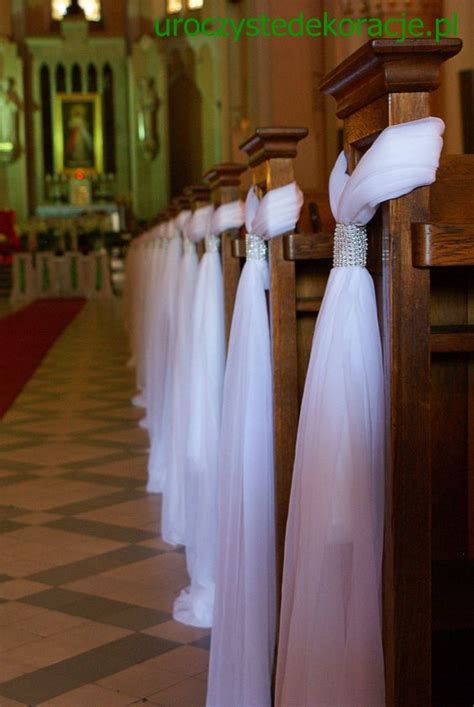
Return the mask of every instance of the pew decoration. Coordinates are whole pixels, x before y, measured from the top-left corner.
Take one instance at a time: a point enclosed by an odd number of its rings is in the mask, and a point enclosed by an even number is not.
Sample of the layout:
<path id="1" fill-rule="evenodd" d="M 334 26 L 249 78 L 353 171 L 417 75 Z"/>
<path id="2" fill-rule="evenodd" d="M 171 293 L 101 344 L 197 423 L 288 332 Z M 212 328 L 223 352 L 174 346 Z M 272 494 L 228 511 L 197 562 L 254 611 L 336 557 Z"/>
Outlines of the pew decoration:
<path id="1" fill-rule="evenodd" d="M 156 324 L 155 320 L 157 308 L 161 300 L 160 293 L 161 279 L 160 275 L 166 251 L 164 246 L 165 224 L 157 224 L 147 235 L 143 247 L 142 256 L 144 260 L 142 270 L 142 279 L 140 292 L 141 296 L 140 347 L 141 355 L 139 360 L 138 373 L 141 382 L 140 387 L 142 391 L 142 395 L 134 400 L 135 405 L 141 407 L 147 407 L 147 381 L 150 377 L 152 338 L 154 334 Z M 143 427 L 147 428 L 147 419 L 146 417 L 138 423 Z"/>
<path id="2" fill-rule="evenodd" d="M 163 485 L 163 496 L 161 522 L 162 539 L 172 545 L 185 545 L 185 468 L 190 396 L 191 336 L 191 317 L 198 271 L 198 262 L 196 244 L 188 236 L 192 212 L 186 209 L 181 211 L 176 220 L 183 239 L 183 254 L 179 265 L 178 278 L 177 312 L 175 352 L 168 374 L 171 379 L 172 390 L 169 413 L 171 417 L 169 442 L 165 450 L 169 457 L 165 459 L 166 474 Z"/>
<path id="3" fill-rule="evenodd" d="M 156 225 L 133 241 L 127 254 L 125 264 L 124 317 L 125 327 L 129 335 L 131 355 L 127 365 L 135 369 L 136 381 L 136 386 L 139 392 L 131 401 L 137 407 L 146 408 L 146 382 L 147 354 L 153 329 L 152 322 L 152 315 L 155 311 L 154 303 L 158 301 L 154 296 L 155 288 L 161 284 L 161 278 L 155 278 L 162 258 L 162 225 Z"/>
<path id="4" fill-rule="evenodd" d="M 339 156 L 330 178 L 330 202 L 337 223 L 334 244 L 334 262 L 316 325 L 300 417 L 286 541 L 275 704 L 313 707 L 320 705 L 378 707 L 385 703 L 384 670 L 381 625 L 381 572 L 384 520 L 384 391 L 382 356 L 373 280 L 365 268 L 367 236 L 365 227 L 381 202 L 407 194 L 415 188 L 434 183 L 442 145 L 443 122 L 433 117 L 385 128 L 348 176 L 344 152 Z"/>
<path id="5" fill-rule="evenodd" d="M 241 274 L 234 308 L 225 375 L 219 465 L 219 531 L 216 576 L 216 594 L 207 699 L 207 707 L 240 707 L 244 705 L 270 706 L 271 702 L 271 679 L 274 655 L 276 620 L 276 592 L 272 368 L 269 322 L 265 291 L 269 283 L 266 240 L 294 229 L 304 199 L 295 182 L 267 193 L 260 202 L 253 187 L 247 196 L 245 218 L 246 231 L 246 262 Z"/>
<path id="6" fill-rule="evenodd" d="M 160 299 L 156 302 L 157 314 L 153 335 L 153 342 L 150 346 L 150 356 L 146 356 L 148 361 L 147 380 L 147 413 L 146 420 L 149 431 L 151 443 L 148 465 L 148 478 L 147 491 L 154 493 L 163 492 L 166 473 L 166 464 L 169 458 L 168 446 L 171 440 L 172 382 L 169 372 L 175 356 L 178 288 L 178 276 L 182 252 L 181 229 L 182 221 L 171 218 L 164 227 L 164 238 L 166 251 L 162 268 L 161 277 Z"/>
<path id="7" fill-rule="evenodd" d="M 188 439 L 186 447 L 185 479 L 186 497 L 186 556 L 190 585 L 180 593 L 174 604 L 173 617 L 179 622 L 198 627 L 212 627 L 215 585 L 215 563 L 217 532 L 217 502 L 218 454 L 221 423 L 222 396 L 225 362 L 225 333 L 223 279 L 218 237 L 222 231 L 242 222 L 242 208 L 230 203 L 225 210 L 208 207 L 204 213 L 209 216 L 204 225 L 205 239 L 205 252 L 200 260 L 192 314 Z"/>

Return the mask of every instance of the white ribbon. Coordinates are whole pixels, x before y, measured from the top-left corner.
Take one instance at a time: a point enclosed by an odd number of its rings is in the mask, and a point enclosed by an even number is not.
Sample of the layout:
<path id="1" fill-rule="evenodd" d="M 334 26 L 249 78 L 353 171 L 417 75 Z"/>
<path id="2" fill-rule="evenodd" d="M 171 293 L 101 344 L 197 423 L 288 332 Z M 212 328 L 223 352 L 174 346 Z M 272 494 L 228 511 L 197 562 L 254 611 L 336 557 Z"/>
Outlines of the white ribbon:
<path id="1" fill-rule="evenodd" d="M 200 260 L 191 318 L 191 335 L 188 377 L 189 385 L 188 403 L 187 450 L 185 488 L 186 561 L 191 581 L 190 586 L 181 592 L 174 605 L 173 615 L 176 620 L 193 626 L 208 627 L 212 625 L 214 593 L 215 551 L 217 524 L 217 459 L 221 417 L 225 351 L 224 305 L 222 270 L 217 238 L 211 232 L 214 207 L 210 206 L 196 211 L 190 224 L 190 237 L 195 241 L 206 237 L 206 251 Z"/>
<path id="2" fill-rule="evenodd" d="M 188 236 L 192 241 L 197 242 L 202 240 L 211 233 L 211 225 L 214 208 L 211 204 L 197 209 L 193 214 L 189 224 Z"/>
<path id="3" fill-rule="evenodd" d="M 269 324 L 265 291 L 267 264 L 262 252 L 256 248 L 254 255 L 250 252 L 240 278 L 233 315 L 225 377 L 219 462 L 219 515 L 214 618 L 207 700 L 207 707 L 269 707 L 271 703 L 271 680 L 275 638 L 276 604 L 273 436 L 272 367 Z M 245 220 L 251 239 L 266 239 L 292 230 L 297 221 L 303 197 L 295 184 L 269 192 L 260 202 L 252 188 L 247 196 Z"/>
<path id="4" fill-rule="evenodd" d="M 167 471 L 166 462 L 168 458 L 166 447 L 171 438 L 172 364 L 175 352 L 177 325 L 177 315 L 178 275 L 182 251 L 182 240 L 173 218 L 165 224 L 163 230 L 167 244 L 162 256 L 163 260 L 159 275 L 158 297 L 153 299 L 153 327 L 151 344 L 149 350 L 149 377 L 150 385 L 147 391 L 147 423 L 150 431 L 151 445 L 148 466 L 148 477 L 147 491 L 152 492 L 162 492 Z"/>
<path id="5" fill-rule="evenodd" d="M 316 327 L 300 416 L 291 499 L 287 528 L 276 691 L 277 707 L 347 707 L 351 705 L 379 707 L 385 703 L 384 672 L 381 623 L 381 572 L 383 541 L 384 457 L 384 390 L 382 355 L 373 282 L 367 270 L 359 264 L 332 268 Z M 330 198 L 332 210 L 348 250 L 338 253 L 337 262 L 364 262 L 356 244 L 345 239 L 361 238 L 360 228 L 375 214 L 378 204 L 434 182 L 441 149 L 444 124 L 434 117 L 386 128 L 360 160 L 351 176 L 346 174 L 346 159 L 341 152 L 330 178 Z"/>
<path id="6" fill-rule="evenodd" d="M 192 211 L 187 209 L 180 211 L 180 212 L 174 221 L 175 225 L 180 232 L 184 233 L 188 224 L 192 217 Z"/>
<path id="7" fill-rule="evenodd" d="M 216 236 L 228 230 L 240 228 L 244 223 L 245 213 L 244 204 L 239 200 L 223 204 L 216 209 L 213 215 L 210 230 Z"/>
<path id="8" fill-rule="evenodd" d="M 186 544 L 186 530 L 185 496 L 186 488 L 186 451 L 189 433 L 189 423 L 191 399 L 191 380 L 192 354 L 191 348 L 192 312 L 195 296 L 198 265 L 198 261 L 195 243 L 189 240 L 186 236 L 192 212 L 182 212 L 178 225 L 183 234 L 184 250 L 179 266 L 178 277 L 176 341 L 173 359 L 168 362 L 171 367 L 170 377 L 171 381 L 169 409 L 168 414 L 172 417 L 169 426 L 170 434 L 169 439 L 165 440 L 162 449 L 164 457 L 166 473 L 163 482 L 163 494 L 161 520 L 161 534 L 164 541 L 171 544 Z"/>

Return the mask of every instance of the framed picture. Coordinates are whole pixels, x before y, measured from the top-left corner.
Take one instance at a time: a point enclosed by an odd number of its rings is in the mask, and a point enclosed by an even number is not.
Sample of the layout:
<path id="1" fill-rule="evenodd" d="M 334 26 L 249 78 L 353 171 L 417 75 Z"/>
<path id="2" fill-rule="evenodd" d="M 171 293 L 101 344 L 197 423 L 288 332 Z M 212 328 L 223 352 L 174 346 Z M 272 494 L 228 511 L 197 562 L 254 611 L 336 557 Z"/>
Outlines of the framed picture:
<path id="1" fill-rule="evenodd" d="M 103 173 L 103 146 L 102 111 L 100 95 L 96 93 L 59 93 L 55 95 L 54 110 L 54 145 L 55 167 L 56 173 L 72 173 L 80 169 L 86 174 L 92 174 Z"/>

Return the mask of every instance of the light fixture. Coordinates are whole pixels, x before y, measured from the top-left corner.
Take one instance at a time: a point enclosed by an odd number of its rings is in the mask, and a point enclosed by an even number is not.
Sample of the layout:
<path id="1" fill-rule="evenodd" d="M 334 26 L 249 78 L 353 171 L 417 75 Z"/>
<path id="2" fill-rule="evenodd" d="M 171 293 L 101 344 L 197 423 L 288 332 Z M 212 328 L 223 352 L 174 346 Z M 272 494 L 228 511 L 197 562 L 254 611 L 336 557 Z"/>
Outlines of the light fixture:
<path id="1" fill-rule="evenodd" d="M 166 10 L 168 14 L 172 14 L 180 12 L 183 8 L 183 4 L 182 0 L 167 0 L 166 9 Z"/>
<path id="2" fill-rule="evenodd" d="M 86 19 L 92 22 L 97 22 L 101 20 L 101 4 L 100 0 L 79 0 L 78 3 L 84 12 Z M 70 0 L 51 0 L 51 15 L 53 20 L 61 21 L 65 16 L 70 5 Z"/>

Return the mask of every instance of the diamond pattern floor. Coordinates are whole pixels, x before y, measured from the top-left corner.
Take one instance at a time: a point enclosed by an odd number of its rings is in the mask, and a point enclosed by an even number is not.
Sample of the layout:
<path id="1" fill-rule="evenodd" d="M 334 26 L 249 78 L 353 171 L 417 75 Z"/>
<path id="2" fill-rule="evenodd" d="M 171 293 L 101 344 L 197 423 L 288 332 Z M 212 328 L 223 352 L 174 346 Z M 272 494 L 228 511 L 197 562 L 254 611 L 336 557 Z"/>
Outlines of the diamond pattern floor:
<path id="1" fill-rule="evenodd" d="M 58 707 L 118 707 L 135 704 L 197 706 L 205 703 L 209 639 L 209 631 L 182 626 L 171 619 L 172 600 L 187 581 L 183 551 L 164 544 L 159 536 L 160 497 L 145 493 L 147 436 L 135 423 L 142 414 L 130 405 L 134 381 L 125 366 L 127 351 L 118 302 L 89 302 L 56 343 L 0 424 L 0 707 L 23 705 Z"/>

